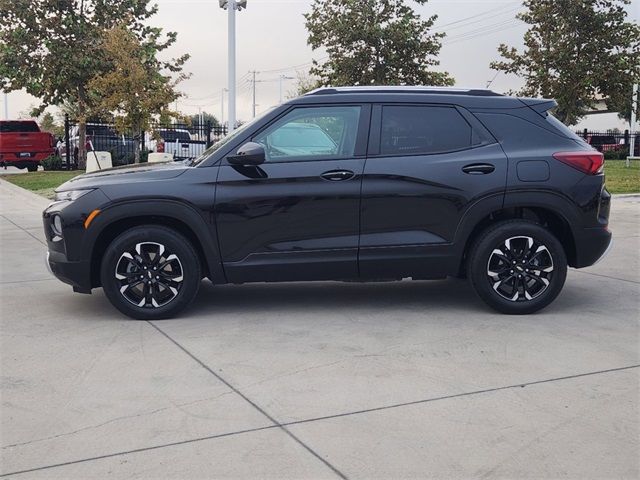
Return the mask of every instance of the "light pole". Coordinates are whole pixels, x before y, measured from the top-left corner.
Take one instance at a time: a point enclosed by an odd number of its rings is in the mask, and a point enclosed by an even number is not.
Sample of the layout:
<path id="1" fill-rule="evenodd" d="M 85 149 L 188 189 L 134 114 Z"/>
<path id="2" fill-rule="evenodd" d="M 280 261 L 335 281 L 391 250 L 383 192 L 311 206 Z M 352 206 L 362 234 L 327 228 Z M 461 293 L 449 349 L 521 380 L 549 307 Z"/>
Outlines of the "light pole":
<path id="1" fill-rule="evenodd" d="M 6 92 L 4 92 L 4 119 L 7 120 L 9 119 L 8 108 L 8 93 Z"/>
<path id="2" fill-rule="evenodd" d="M 246 8 L 247 0 L 219 0 L 220 7 L 227 10 L 228 14 L 228 69 L 229 113 L 228 129 L 229 133 L 234 130 L 236 121 L 236 51 L 235 18 L 235 11 Z"/>
<path id="3" fill-rule="evenodd" d="M 279 104 L 282 104 L 283 100 L 283 93 L 282 89 L 284 80 L 291 80 L 295 78 L 293 77 L 287 76 L 283 74 L 282 73 L 279 77 Z"/>

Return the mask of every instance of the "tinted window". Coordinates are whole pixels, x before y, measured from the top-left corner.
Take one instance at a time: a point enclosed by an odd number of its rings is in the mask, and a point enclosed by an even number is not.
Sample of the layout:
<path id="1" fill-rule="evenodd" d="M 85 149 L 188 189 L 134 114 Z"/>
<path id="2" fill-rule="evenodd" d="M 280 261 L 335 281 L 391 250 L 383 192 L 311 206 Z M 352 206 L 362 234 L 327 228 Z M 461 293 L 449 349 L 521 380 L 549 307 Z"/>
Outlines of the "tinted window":
<path id="1" fill-rule="evenodd" d="M 299 107 L 289 112 L 266 130 L 255 137 L 254 141 L 262 144 L 265 148 L 267 161 L 289 161 L 319 158 L 329 159 L 350 157 L 354 155 L 360 112 L 360 106 L 332 106 L 330 107 Z"/>
<path id="2" fill-rule="evenodd" d="M 6 133 L 27 132 L 39 132 L 40 130 L 35 122 L 9 121 L 7 122 L 0 122 L 0 132 Z"/>
<path id="3" fill-rule="evenodd" d="M 158 132 L 162 139 L 168 142 L 175 142 L 176 140 L 181 141 L 187 141 L 191 140 L 190 134 L 186 131 L 164 130 L 159 130 Z"/>
<path id="4" fill-rule="evenodd" d="M 593 145 L 603 145 L 614 144 L 618 143 L 615 138 L 614 136 L 592 136 L 589 143 Z"/>
<path id="5" fill-rule="evenodd" d="M 86 128 L 86 134 L 96 137 L 116 137 L 121 136 L 114 129 L 108 126 L 104 125 L 93 125 L 89 124 Z"/>
<path id="6" fill-rule="evenodd" d="M 455 108 L 449 107 L 415 106 L 384 106 L 382 114 L 381 141 L 381 153 L 389 155 L 402 155 L 425 154 L 452 151 L 468 148 L 472 145 L 472 128 Z"/>

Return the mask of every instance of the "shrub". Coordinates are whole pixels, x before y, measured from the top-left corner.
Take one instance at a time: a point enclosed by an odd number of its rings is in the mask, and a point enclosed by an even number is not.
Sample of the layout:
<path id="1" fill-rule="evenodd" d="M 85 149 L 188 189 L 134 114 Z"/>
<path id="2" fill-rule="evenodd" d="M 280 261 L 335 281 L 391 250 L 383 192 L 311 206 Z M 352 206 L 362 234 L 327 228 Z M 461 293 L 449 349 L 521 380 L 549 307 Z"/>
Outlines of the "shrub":
<path id="1" fill-rule="evenodd" d="M 51 171 L 62 170 L 62 160 L 60 156 L 55 155 L 51 155 L 41 161 L 41 165 L 42 165 L 45 171 Z"/>

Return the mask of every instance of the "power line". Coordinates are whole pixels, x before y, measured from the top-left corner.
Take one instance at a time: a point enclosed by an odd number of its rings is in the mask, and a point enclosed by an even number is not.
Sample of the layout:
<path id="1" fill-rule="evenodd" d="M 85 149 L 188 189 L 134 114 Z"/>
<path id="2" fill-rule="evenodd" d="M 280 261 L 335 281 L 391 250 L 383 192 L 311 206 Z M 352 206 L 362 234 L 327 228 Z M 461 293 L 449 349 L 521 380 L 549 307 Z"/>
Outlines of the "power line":
<path id="1" fill-rule="evenodd" d="M 498 14 L 490 19 L 484 18 L 477 19 L 474 21 L 464 23 L 447 29 L 447 32 L 443 31 L 444 26 L 438 27 L 435 31 L 442 33 L 447 33 L 449 31 L 468 27 L 468 26 L 487 21 L 493 20 L 497 17 L 514 12 L 520 9 L 522 5 L 517 5 L 510 9 L 504 11 Z"/>
<path id="2" fill-rule="evenodd" d="M 484 28 L 471 31 L 455 36 L 449 38 L 442 42 L 445 45 L 450 45 L 496 33 L 505 30 L 520 26 L 525 23 L 516 19 L 512 19 L 507 21 L 502 22 L 491 25 Z"/>
<path id="3" fill-rule="evenodd" d="M 495 8 L 484 12 L 461 19 L 456 21 L 441 25 L 435 25 L 436 29 L 441 29 L 452 25 L 456 25 L 468 21 L 466 20 L 471 20 L 488 15 L 496 11 L 500 10 L 504 8 L 504 6 L 500 6 Z M 517 2 L 518 4 L 513 10 L 520 8 L 520 2 Z"/>

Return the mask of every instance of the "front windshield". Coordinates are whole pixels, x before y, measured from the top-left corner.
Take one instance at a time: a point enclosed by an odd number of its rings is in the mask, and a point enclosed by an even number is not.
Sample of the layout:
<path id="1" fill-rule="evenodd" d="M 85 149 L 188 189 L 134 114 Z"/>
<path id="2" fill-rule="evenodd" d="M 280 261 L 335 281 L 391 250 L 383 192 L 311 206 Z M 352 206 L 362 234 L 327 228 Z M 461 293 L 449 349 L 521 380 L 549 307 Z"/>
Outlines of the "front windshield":
<path id="1" fill-rule="evenodd" d="M 255 124 L 273 110 L 276 107 L 272 107 L 248 122 L 242 125 L 236 129 L 230 134 L 216 142 L 207 149 L 199 156 L 192 161 L 190 165 L 193 166 L 197 166 L 212 155 L 216 151 L 230 142 L 240 135 L 249 127 Z"/>

